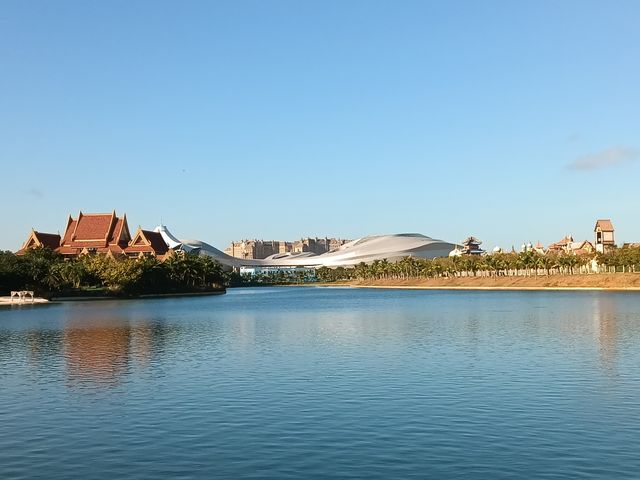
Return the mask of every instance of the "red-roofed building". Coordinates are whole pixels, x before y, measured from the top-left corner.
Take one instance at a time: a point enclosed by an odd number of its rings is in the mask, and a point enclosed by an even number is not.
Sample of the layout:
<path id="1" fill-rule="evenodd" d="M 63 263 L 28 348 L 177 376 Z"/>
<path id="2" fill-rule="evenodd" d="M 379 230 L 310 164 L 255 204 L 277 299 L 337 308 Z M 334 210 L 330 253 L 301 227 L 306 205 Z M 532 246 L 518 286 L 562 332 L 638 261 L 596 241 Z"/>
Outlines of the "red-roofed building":
<path id="1" fill-rule="evenodd" d="M 27 249 L 36 248 L 48 248 L 55 251 L 60 246 L 61 238 L 59 234 L 54 234 L 39 232 L 32 230 L 31 234 L 17 253 L 18 255 L 22 255 Z"/>
<path id="2" fill-rule="evenodd" d="M 572 235 L 567 235 L 557 242 L 553 243 L 554 244 L 549 245 L 548 250 L 549 252 L 556 253 L 566 252 L 570 250 L 570 246 L 574 241 Z"/>
<path id="3" fill-rule="evenodd" d="M 595 248 L 591 242 L 585 240 L 580 242 L 572 242 L 569 246 L 570 252 L 576 255 L 589 255 L 595 253 Z"/>
<path id="4" fill-rule="evenodd" d="M 121 218 L 116 216 L 116 211 L 109 214 L 84 214 L 80 212 L 76 220 L 69 216 L 66 229 L 61 242 L 58 252 L 66 256 L 75 256 L 87 253 L 100 253 L 123 254 L 131 238 L 126 219 L 126 214 Z"/>
<path id="5" fill-rule="evenodd" d="M 28 248 L 48 247 L 66 257 L 75 257 L 79 255 L 94 253 L 131 256 L 152 255 L 158 257 L 163 257 L 168 253 L 169 249 L 160 233 L 146 230 L 139 228 L 135 236 L 131 237 L 127 221 L 126 214 L 119 218 L 114 210 L 112 213 L 98 214 L 86 214 L 80 211 L 77 218 L 68 217 L 66 227 L 63 236 L 32 231 L 28 239 L 17 253 L 22 254 Z"/>
<path id="6" fill-rule="evenodd" d="M 548 252 L 553 253 L 571 253 L 577 255 L 585 255 L 594 253 L 595 249 L 593 245 L 588 240 L 574 242 L 572 235 L 568 235 L 559 241 L 549 246 Z"/>
<path id="7" fill-rule="evenodd" d="M 158 257 L 163 257 L 170 249 L 159 232 L 144 230 L 139 227 L 129 244 L 125 249 L 125 253 L 129 256 L 133 256 L 150 255 Z"/>

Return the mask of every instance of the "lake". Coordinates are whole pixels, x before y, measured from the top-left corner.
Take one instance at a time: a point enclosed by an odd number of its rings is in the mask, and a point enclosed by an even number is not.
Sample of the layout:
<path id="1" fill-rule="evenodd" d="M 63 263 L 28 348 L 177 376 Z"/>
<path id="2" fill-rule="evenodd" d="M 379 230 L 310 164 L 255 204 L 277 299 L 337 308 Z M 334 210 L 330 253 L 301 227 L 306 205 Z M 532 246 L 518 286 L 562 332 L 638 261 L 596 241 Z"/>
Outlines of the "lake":
<path id="1" fill-rule="evenodd" d="M 498 479 L 503 478 L 637 478 L 640 474 L 640 295 L 636 293 L 390 290 L 285 287 L 232 289 L 222 296 L 123 301 L 78 302 L 0 310 L 0 479 L 41 479 L 380 478 Z"/>

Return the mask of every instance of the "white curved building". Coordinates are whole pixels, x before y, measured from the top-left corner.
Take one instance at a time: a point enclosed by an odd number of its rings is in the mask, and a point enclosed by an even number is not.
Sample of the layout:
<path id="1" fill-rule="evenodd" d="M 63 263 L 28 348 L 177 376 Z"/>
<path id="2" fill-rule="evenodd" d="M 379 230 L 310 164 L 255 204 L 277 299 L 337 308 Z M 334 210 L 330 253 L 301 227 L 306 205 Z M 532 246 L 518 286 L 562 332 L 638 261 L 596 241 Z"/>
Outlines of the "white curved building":
<path id="1" fill-rule="evenodd" d="M 159 232 L 171 248 L 210 256 L 224 265 L 235 268 L 252 266 L 275 267 L 295 266 L 314 267 L 328 266 L 326 267 L 352 266 L 362 262 L 370 263 L 376 260 L 387 260 L 392 262 L 408 256 L 419 258 L 425 258 L 446 257 L 456 245 L 419 234 L 401 234 L 370 236 L 361 238 L 347 243 L 336 250 L 319 255 L 307 252 L 295 254 L 279 254 L 263 259 L 243 259 L 230 256 L 210 245 L 198 240 L 179 240 L 169 232 L 166 226 L 158 226 L 154 231 Z"/>

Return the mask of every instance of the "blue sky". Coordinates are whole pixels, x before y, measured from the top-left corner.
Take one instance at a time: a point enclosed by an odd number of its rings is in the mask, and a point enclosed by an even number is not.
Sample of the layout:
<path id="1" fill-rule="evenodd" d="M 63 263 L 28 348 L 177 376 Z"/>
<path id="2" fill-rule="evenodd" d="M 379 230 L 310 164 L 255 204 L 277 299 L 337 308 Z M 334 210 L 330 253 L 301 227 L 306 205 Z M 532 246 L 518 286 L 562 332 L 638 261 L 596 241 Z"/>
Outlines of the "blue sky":
<path id="1" fill-rule="evenodd" d="M 379 233 L 417 232 L 455 242 L 472 234 L 484 240 L 487 247 L 517 245 L 525 241 L 549 243 L 571 233 L 576 239 L 591 238 L 596 218 L 612 218 L 620 241 L 640 241 L 640 114 L 640 1 L 512 1 L 478 2 L 373 1 L 95 2 L 3 1 L 0 10 L 0 155 L 1 249 L 17 249 L 33 227 L 41 231 L 62 231 L 68 213 L 126 211 L 131 227 L 152 228 L 162 220 L 178 236 L 203 239 L 223 249 L 233 238 L 291 239 L 314 235 L 350 238 Z"/>

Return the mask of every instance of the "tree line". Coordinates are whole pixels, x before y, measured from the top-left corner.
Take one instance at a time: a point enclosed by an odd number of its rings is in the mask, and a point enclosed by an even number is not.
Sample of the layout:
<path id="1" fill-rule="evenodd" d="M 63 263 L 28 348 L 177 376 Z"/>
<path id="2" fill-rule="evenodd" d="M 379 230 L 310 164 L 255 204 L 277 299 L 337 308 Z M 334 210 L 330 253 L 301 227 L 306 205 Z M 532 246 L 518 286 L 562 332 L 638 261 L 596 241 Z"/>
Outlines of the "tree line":
<path id="1" fill-rule="evenodd" d="M 428 259 L 405 257 L 395 262 L 384 260 L 376 260 L 369 264 L 361 263 L 352 267 L 339 267 L 335 268 L 321 267 L 316 270 L 317 280 L 324 282 L 330 282 L 350 280 L 373 280 L 454 277 L 478 277 L 554 275 L 569 275 L 589 273 L 640 272 L 640 247 L 625 247 L 604 253 L 579 255 L 568 253 L 557 253 L 549 252 L 542 254 L 534 251 L 503 253 L 478 256 L 462 256 Z"/>
<path id="2" fill-rule="evenodd" d="M 192 292 L 212 290 L 224 287 L 229 282 L 229 276 L 223 269 L 220 263 L 206 256 L 200 256 L 184 253 L 175 253 L 165 260 L 160 261 L 154 257 L 131 258 L 102 255 L 83 255 L 73 259 L 64 258 L 59 254 L 47 248 L 28 249 L 23 255 L 17 255 L 11 252 L 0 252 L 0 294 L 6 294 L 13 290 L 32 290 L 42 296 L 73 294 L 102 294 L 130 296 L 143 294 Z"/>

